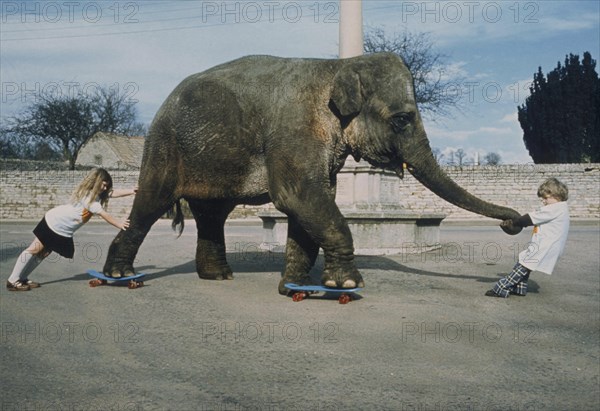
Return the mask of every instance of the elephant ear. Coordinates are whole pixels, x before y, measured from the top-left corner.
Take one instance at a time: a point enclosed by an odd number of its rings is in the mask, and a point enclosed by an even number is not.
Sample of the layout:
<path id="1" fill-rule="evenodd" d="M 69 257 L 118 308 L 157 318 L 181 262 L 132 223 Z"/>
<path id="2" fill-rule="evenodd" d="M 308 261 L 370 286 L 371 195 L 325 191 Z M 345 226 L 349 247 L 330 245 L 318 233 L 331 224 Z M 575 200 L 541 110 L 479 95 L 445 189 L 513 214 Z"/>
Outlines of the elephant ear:
<path id="1" fill-rule="evenodd" d="M 354 116 L 360 112 L 363 104 L 363 99 L 361 91 L 361 83 L 359 74 L 356 71 L 354 65 L 346 65 L 336 74 L 333 80 L 333 86 L 331 94 L 331 100 L 341 115 L 345 117 Z"/>

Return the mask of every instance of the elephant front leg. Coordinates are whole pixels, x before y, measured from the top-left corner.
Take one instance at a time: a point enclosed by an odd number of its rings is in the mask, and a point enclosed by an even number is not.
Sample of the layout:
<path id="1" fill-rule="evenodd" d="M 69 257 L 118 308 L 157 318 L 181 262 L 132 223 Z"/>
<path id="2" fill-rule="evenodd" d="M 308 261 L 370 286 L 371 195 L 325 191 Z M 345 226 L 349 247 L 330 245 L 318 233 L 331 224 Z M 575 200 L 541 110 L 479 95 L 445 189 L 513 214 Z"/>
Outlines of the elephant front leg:
<path id="1" fill-rule="evenodd" d="M 226 250 L 224 232 L 224 227 L 227 216 L 234 206 L 226 206 L 216 207 L 217 211 L 215 210 L 215 206 L 208 208 L 200 202 L 189 201 L 190 208 L 194 216 L 197 226 L 198 233 L 196 255 L 196 269 L 199 277 L 203 279 L 216 280 L 233 280 L 233 273 L 226 259 Z"/>
<path id="2" fill-rule="evenodd" d="M 286 265 L 278 289 L 279 293 L 283 295 L 289 294 L 290 290 L 284 287 L 286 283 L 292 283 L 301 285 L 310 284 L 310 278 L 309 273 L 315 262 L 318 255 L 319 247 L 294 218 L 288 218 L 288 234 L 286 246 Z"/>
<path id="3" fill-rule="evenodd" d="M 279 209 L 295 219 L 298 224 L 317 246 L 323 248 L 325 257 L 325 265 L 321 283 L 327 287 L 342 288 L 351 288 L 365 286 L 361 275 L 355 266 L 353 242 L 350 230 L 343 216 L 334 201 L 332 196 L 327 196 L 322 193 L 306 193 L 297 199 L 288 199 L 284 206 L 279 202 Z M 303 276 L 304 266 L 314 264 L 314 249 L 299 247 L 292 237 L 290 249 L 287 253 L 286 270 L 284 276 Z M 281 283 L 279 289 L 281 293 Z"/>
<path id="4" fill-rule="evenodd" d="M 341 220 L 338 220 L 335 228 L 331 228 L 322 246 L 324 250 L 325 262 L 324 270 L 321 281 L 324 286 L 338 288 L 347 288 L 364 287 L 364 280 L 355 265 L 353 243 L 350 230 L 344 218 L 335 206 Z"/>

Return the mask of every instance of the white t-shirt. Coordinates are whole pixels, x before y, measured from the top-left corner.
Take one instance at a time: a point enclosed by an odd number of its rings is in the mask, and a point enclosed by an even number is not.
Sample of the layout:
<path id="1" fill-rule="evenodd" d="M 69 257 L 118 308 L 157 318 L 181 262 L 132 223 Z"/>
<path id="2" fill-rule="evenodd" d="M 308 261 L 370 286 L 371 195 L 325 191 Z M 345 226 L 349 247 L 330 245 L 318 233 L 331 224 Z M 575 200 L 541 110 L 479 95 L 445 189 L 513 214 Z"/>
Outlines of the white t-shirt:
<path id="1" fill-rule="evenodd" d="M 563 252 L 566 241 L 569 228 L 569 213 L 567 201 L 563 201 L 541 207 L 539 211 L 533 212 L 529 214 L 534 225 L 531 242 L 528 244 L 528 248 L 519 254 L 519 263 L 529 269 L 539 271 L 547 274 L 551 274 L 559 257 Z"/>
<path id="2" fill-rule="evenodd" d="M 93 216 L 103 211 L 103 208 L 98 198 L 94 201 L 88 199 L 72 204 L 67 204 L 56 207 L 50 210 L 45 214 L 45 218 L 48 225 L 54 232 L 64 237 L 73 237 L 73 233 L 89 220 Z"/>

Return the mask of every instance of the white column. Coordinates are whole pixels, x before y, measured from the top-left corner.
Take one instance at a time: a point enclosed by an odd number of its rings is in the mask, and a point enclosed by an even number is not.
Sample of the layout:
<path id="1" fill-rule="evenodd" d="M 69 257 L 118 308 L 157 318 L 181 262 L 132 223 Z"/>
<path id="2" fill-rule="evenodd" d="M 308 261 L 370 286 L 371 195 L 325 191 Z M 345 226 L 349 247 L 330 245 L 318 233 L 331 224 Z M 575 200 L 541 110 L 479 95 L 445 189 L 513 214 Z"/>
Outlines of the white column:
<path id="1" fill-rule="evenodd" d="M 362 0 L 339 0 L 340 17 L 339 28 L 339 57 L 340 59 L 353 57 L 363 55 L 363 43 L 362 14 Z M 356 202 L 369 203 L 369 198 L 365 191 L 368 193 L 370 187 L 365 186 L 361 192 L 355 192 L 356 184 L 355 180 L 359 178 L 358 174 L 354 172 L 357 168 L 364 171 L 371 167 L 363 160 L 356 162 L 351 155 L 346 160 L 343 170 L 338 176 L 338 200 L 342 202 L 348 201 L 348 195 L 351 196 L 350 204 L 345 204 L 345 207 L 355 208 Z"/>
<path id="2" fill-rule="evenodd" d="M 362 55 L 363 53 L 362 5 L 362 0 L 339 0 L 340 5 L 339 8 L 340 12 L 339 35 L 339 58 L 347 58 Z"/>

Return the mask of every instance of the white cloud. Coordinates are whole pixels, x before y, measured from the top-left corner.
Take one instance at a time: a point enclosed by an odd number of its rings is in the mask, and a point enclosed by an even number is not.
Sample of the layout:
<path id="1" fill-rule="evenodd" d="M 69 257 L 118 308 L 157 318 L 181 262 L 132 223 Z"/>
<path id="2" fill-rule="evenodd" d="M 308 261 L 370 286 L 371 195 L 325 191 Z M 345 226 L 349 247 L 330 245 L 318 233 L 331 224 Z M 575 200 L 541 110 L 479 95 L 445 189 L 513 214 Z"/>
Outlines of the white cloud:
<path id="1" fill-rule="evenodd" d="M 491 135 L 501 136 L 505 136 L 513 134 L 515 129 L 508 127 L 497 127 L 481 126 L 474 129 L 460 130 L 453 129 L 453 130 L 439 128 L 434 126 L 426 126 L 426 128 L 428 135 L 431 140 L 453 142 L 466 142 L 475 137 L 483 137 Z"/>
<path id="2" fill-rule="evenodd" d="M 454 62 L 450 61 L 443 67 L 443 75 L 440 80 L 444 82 L 450 82 L 458 80 L 462 80 L 463 78 L 467 77 L 468 73 L 466 67 L 468 63 L 464 61 L 458 61 Z"/>
<path id="3" fill-rule="evenodd" d="M 517 123 L 518 125 L 518 113 L 519 112 L 515 111 L 512 113 L 507 114 L 498 121 L 501 123 L 513 123 L 511 124 Z"/>
<path id="4" fill-rule="evenodd" d="M 565 18 L 548 17 L 541 22 L 548 28 L 550 28 L 554 31 L 558 31 L 562 32 L 569 31 L 578 31 L 596 28 L 599 22 L 599 18 L 597 14 L 595 15 L 591 13 L 583 13 L 578 15 Z"/>
<path id="5" fill-rule="evenodd" d="M 486 134 L 504 135 L 505 134 L 511 133 L 513 130 L 507 127 L 502 128 L 494 127 L 480 127 L 477 131 L 477 133 Z"/>
<path id="6" fill-rule="evenodd" d="M 450 142 L 463 142 L 468 140 L 476 131 L 474 130 L 454 130 L 444 129 L 433 126 L 427 126 L 426 124 L 425 128 L 427 132 L 429 139 L 433 142 L 444 142 L 444 144 L 448 144 Z"/>

